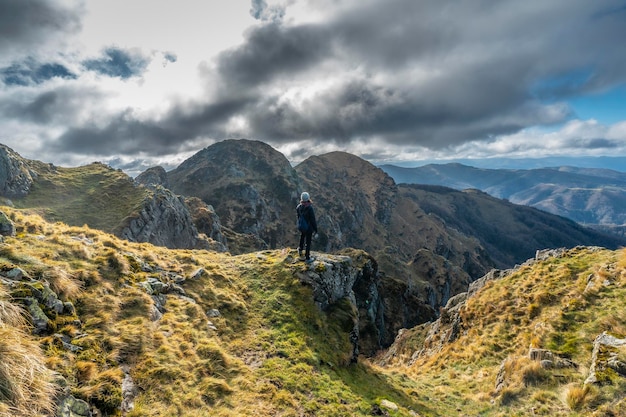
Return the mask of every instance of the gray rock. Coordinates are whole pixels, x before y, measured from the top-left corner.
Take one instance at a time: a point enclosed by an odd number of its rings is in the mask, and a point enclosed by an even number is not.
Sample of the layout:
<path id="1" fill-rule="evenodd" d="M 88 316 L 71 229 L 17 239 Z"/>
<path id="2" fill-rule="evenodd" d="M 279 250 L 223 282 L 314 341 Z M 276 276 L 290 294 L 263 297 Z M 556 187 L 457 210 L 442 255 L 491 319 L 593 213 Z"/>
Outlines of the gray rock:
<path id="1" fill-rule="evenodd" d="M 132 242 L 146 242 L 169 248 L 207 248 L 209 243 L 200 238 L 198 231 L 193 222 L 189 210 L 182 197 L 177 196 L 167 189 L 159 187 L 143 202 L 143 208 L 133 217 L 127 220 L 126 224 L 117 235 Z"/>
<path id="2" fill-rule="evenodd" d="M 33 332 L 34 334 L 39 335 L 45 334 L 49 331 L 50 325 L 49 327 L 50 320 L 41 308 L 38 302 L 35 298 L 31 297 L 24 298 L 24 303 L 27 307 L 34 327 Z"/>
<path id="3" fill-rule="evenodd" d="M 127 366 L 123 366 L 122 369 L 124 373 L 124 378 L 122 382 L 122 395 L 123 399 L 120 407 L 122 412 L 126 413 L 134 409 L 134 400 L 137 394 L 137 388 Z"/>
<path id="4" fill-rule="evenodd" d="M 611 373 L 626 378 L 626 348 L 626 339 L 619 339 L 604 332 L 594 340 L 593 347 L 592 360 L 587 379 L 585 380 L 585 384 L 600 384 L 609 382 Z"/>
<path id="5" fill-rule="evenodd" d="M 20 268 L 16 267 L 4 273 L 4 276 L 9 279 L 16 281 L 20 281 L 25 279 L 29 280 L 30 279 L 28 275 L 25 271 Z"/>
<path id="6" fill-rule="evenodd" d="M 68 395 L 61 400 L 58 407 L 57 412 L 57 417 L 91 417 L 92 415 L 89 404 L 82 400 L 76 398 L 70 395 Z"/>
<path id="7" fill-rule="evenodd" d="M 200 268 L 198 269 L 192 273 L 190 279 L 196 280 L 200 278 L 205 275 L 206 275 L 206 271 L 204 268 Z"/>
<path id="8" fill-rule="evenodd" d="M 346 319 L 344 324 L 353 344 L 352 360 L 355 361 L 360 353 L 370 356 L 382 349 L 385 335 L 395 333 L 396 323 L 392 320 L 387 320 L 385 304 L 391 300 L 384 300 L 378 291 L 379 279 L 377 265 L 374 259 L 363 252 L 357 251 L 348 256 L 315 254 L 316 258 L 305 270 L 299 270 L 295 273 L 301 282 L 311 286 L 314 301 L 322 311 L 332 311 L 337 308 L 343 312 L 339 315 Z M 294 262 L 289 256 L 285 262 Z M 391 295 L 395 302 L 396 293 Z M 414 306 L 409 304 L 407 310 Z M 348 322 L 351 316 L 353 323 Z"/>
<path id="9" fill-rule="evenodd" d="M 154 188 L 157 186 L 161 186 L 165 188 L 169 188 L 169 182 L 168 184 L 167 174 L 164 168 L 160 166 L 156 166 L 148 169 L 136 177 L 135 180 L 138 184 L 141 184 L 145 186 Z"/>
<path id="10" fill-rule="evenodd" d="M 0 235 L 5 236 L 15 236 L 16 232 L 15 227 L 12 221 L 7 217 L 5 213 L 0 211 Z"/>
<path id="11" fill-rule="evenodd" d="M 4 145 L 0 145 L 0 195 L 7 197 L 23 197 L 27 195 L 37 175 L 35 171 L 30 168 L 27 160 L 22 157 L 10 148 Z"/>

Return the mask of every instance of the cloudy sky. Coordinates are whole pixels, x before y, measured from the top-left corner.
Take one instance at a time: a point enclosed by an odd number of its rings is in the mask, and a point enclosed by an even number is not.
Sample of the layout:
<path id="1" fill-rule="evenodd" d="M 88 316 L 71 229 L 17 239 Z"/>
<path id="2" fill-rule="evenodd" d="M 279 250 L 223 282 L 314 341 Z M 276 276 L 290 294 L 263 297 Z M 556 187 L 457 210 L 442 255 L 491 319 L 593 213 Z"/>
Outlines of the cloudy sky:
<path id="1" fill-rule="evenodd" d="M 0 0 L 0 141 L 25 157 L 70 167 L 102 160 L 133 175 L 156 164 L 171 169 L 202 148 L 229 137 L 266 141 L 296 163 L 310 155 L 337 150 L 349 151 L 375 163 L 457 158 L 626 155 L 626 0 L 185 0 Z"/>

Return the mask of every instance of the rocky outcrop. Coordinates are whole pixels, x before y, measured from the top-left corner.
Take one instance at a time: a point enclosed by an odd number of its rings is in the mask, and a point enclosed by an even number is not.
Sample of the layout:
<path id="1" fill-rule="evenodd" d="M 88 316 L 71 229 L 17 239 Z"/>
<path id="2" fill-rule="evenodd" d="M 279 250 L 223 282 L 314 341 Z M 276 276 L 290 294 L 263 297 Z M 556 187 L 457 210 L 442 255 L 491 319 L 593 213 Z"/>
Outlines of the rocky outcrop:
<path id="1" fill-rule="evenodd" d="M 135 182 L 144 186 L 154 188 L 157 186 L 161 186 L 165 188 L 169 188 L 169 184 L 166 172 L 164 168 L 160 166 L 149 168 L 149 169 L 140 174 L 135 178 Z"/>
<path id="2" fill-rule="evenodd" d="M 301 282 L 312 287 L 314 301 L 322 311 L 342 310 L 342 314 L 336 314 L 345 318 L 346 323 L 345 330 L 350 333 L 350 339 L 353 345 L 352 361 L 356 361 L 360 352 L 380 349 L 380 330 L 375 323 L 382 322 L 380 317 L 382 312 L 377 290 L 378 280 L 376 266 L 372 259 L 367 257 L 363 252 L 354 257 L 330 255 L 321 255 L 304 271 L 295 272 Z M 288 257 L 286 262 L 292 262 L 292 258 Z"/>
<path id="3" fill-rule="evenodd" d="M 212 206 L 195 197 L 185 199 L 194 223 L 199 233 L 203 234 L 210 240 L 209 249 L 221 252 L 226 252 L 229 250 L 227 242 L 227 239 L 222 232 L 222 227 L 219 217 Z"/>
<path id="4" fill-rule="evenodd" d="M 19 301 L 25 306 L 29 320 L 33 327 L 33 333 L 37 335 L 45 335 L 53 333 L 56 330 L 54 320 L 59 316 L 66 316 L 63 320 L 72 321 L 72 318 L 76 319 L 76 313 L 74 305 L 70 302 L 60 300 L 57 295 L 50 287 L 47 282 L 34 280 L 24 271 L 19 268 L 9 268 L 0 270 L 0 282 L 6 286 L 9 290 L 12 298 Z"/>
<path id="5" fill-rule="evenodd" d="M 27 195 L 33 183 L 37 176 L 36 172 L 30 168 L 26 160 L 10 148 L 4 145 L 0 145 L 0 195 L 11 198 L 16 197 L 23 197 Z"/>
<path id="6" fill-rule="evenodd" d="M 189 210 L 182 197 L 174 195 L 171 191 L 158 186 L 152 194 L 145 200 L 140 211 L 126 220 L 126 224 L 116 235 L 133 242 L 146 242 L 169 248 L 209 248 L 209 243 L 200 237 L 197 229 L 194 224 Z"/>
<path id="7" fill-rule="evenodd" d="M 173 203 L 172 206 L 178 206 L 176 210 L 182 217 L 183 224 L 188 216 L 187 211 L 191 217 L 193 225 L 197 232 L 197 236 L 190 236 L 187 242 L 193 245 L 188 248 L 193 248 L 202 247 L 211 250 L 222 252 L 228 251 L 227 239 L 222 233 L 222 228 L 219 217 L 212 206 L 208 205 L 200 199 L 195 197 L 187 197 L 182 200 L 187 207 L 186 211 L 183 207 L 179 207 L 178 203 Z M 135 182 L 158 192 L 163 193 L 168 193 L 163 189 L 169 189 L 169 182 L 167 174 L 164 168 L 157 166 L 146 170 L 135 178 Z M 199 246 L 197 242 L 201 242 Z"/>
<path id="8" fill-rule="evenodd" d="M 611 383 L 616 377 L 626 378 L 626 339 L 621 339 L 604 332 L 594 340 L 591 365 L 589 371 L 589 375 L 585 381 L 585 384 L 602 384 Z"/>
<path id="9" fill-rule="evenodd" d="M 345 316 L 353 317 L 353 326 L 349 331 L 354 345 L 353 360 L 360 354 L 371 356 L 391 344 L 399 328 L 406 324 L 415 325 L 433 312 L 417 298 L 407 296 L 407 289 L 403 284 L 398 282 L 394 285 L 384 283 L 385 278 L 380 276 L 376 261 L 365 252 L 356 250 L 346 250 L 337 255 L 315 254 L 316 259 L 307 269 L 296 273 L 300 281 L 312 287 L 314 301 L 324 311 L 342 309 Z M 286 261 L 292 261 L 289 256 Z"/>
<path id="10" fill-rule="evenodd" d="M 93 416 L 90 405 L 86 402 L 80 399 L 75 398 L 71 395 L 68 395 L 61 399 L 58 405 L 57 412 L 57 417 L 89 417 Z"/>

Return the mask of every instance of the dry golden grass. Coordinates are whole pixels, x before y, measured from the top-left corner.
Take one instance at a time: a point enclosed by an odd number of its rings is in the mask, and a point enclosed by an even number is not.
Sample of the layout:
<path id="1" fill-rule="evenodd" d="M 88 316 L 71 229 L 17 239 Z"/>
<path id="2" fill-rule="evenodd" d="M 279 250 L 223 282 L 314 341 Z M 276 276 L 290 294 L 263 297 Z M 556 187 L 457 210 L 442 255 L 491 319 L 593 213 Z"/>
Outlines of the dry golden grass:
<path id="1" fill-rule="evenodd" d="M 62 301 L 73 302 L 77 316 L 55 317 L 56 331 L 81 350 L 69 351 L 52 335 L 38 338 L 46 357 L 40 355 L 39 365 L 64 375 L 73 393 L 111 415 L 121 415 L 123 368 L 128 370 L 138 389 L 134 408 L 127 417 L 186 416 L 371 416 L 373 406 L 385 398 L 399 405 L 399 412 L 390 412 L 391 417 L 408 416 L 411 409 L 423 416 L 448 415 L 520 416 L 529 415 L 577 415 L 595 407 L 607 410 L 624 387 L 604 387 L 601 395 L 580 392 L 590 354 L 588 343 L 603 329 L 624 337 L 626 318 L 623 308 L 626 262 L 626 252 L 573 250 L 568 257 L 525 266 L 507 278 L 490 283 L 462 309 L 463 327 L 458 340 L 435 353 L 409 361 L 423 345 L 428 326 L 408 330 L 393 366 L 375 366 L 365 361 L 348 367 L 351 346 L 345 329 L 355 312 L 340 304 L 331 314 L 321 313 L 312 302 L 311 288 L 301 285 L 295 274 L 304 267 L 283 262 L 288 252 L 271 251 L 235 256 L 204 251 L 172 251 L 146 244 L 133 244 L 88 228 L 47 223 L 35 216 L 7 208 L 10 217 L 20 225 L 21 234 L 0 244 L 0 265 L 22 268 L 36 279 L 48 282 Z M 553 350 L 582 364 L 578 369 L 550 371 L 527 358 L 529 346 Z M 161 296 L 165 311 L 157 321 L 155 300 L 141 284 L 150 278 L 181 286 L 185 294 L 173 291 Z M 23 325 L 20 315 L 12 315 L 14 305 L 8 304 L 6 315 L 0 308 L 0 319 L 15 329 Z M 507 358 L 507 386 L 496 394 L 495 382 L 501 363 Z M 27 347 L 39 349 L 32 339 L 22 334 Z M 10 413 L 8 402 L 0 402 L 0 413 Z M 201 267 L 204 271 L 199 278 L 189 278 Z M 220 315 L 207 317 L 208 310 L 219 310 Z M 599 277 L 589 286 L 587 282 L 589 275 Z"/>
<path id="2" fill-rule="evenodd" d="M 17 417 L 26 416 L 34 416 L 52 412 L 54 408 L 52 397 L 54 390 L 51 372 L 45 365 L 45 359 L 37 343 L 23 331 L 25 323 L 21 310 L 7 300 L 7 293 L 0 287 L 0 415 Z"/>
<path id="3" fill-rule="evenodd" d="M 626 312 L 623 307 L 626 291 L 624 276 L 626 269 L 626 251 L 592 250 L 579 247 L 568 252 L 567 256 L 547 260 L 524 266 L 509 276 L 490 282 L 461 308 L 462 328 L 456 341 L 438 346 L 439 340 L 446 339 L 448 327 L 441 328 L 425 354 L 413 360 L 412 365 L 403 371 L 414 380 L 420 381 L 428 378 L 439 381 L 440 387 L 450 395 L 461 392 L 469 401 L 463 412 L 470 415 L 577 415 L 593 409 L 610 409 L 614 398 L 623 398 L 626 393 L 626 381 L 622 384 L 583 388 L 591 359 L 592 341 L 604 330 L 618 337 L 626 337 Z M 405 362 L 423 347 L 429 327 L 413 329 L 402 338 L 395 354 Z M 556 355 L 572 360 L 579 366 L 571 368 L 549 368 L 528 358 L 529 347 L 551 350 Z M 503 362 L 505 370 L 505 385 L 499 392 L 495 391 L 496 376 Z M 496 407 L 481 406 L 478 398 L 494 398 Z M 484 382 L 471 385 L 467 379 Z M 401 368 L 396 360 L 394 368 L 400 372 Z M 485 371 L 487 376 L 480 375 L 477 370 Z"/>

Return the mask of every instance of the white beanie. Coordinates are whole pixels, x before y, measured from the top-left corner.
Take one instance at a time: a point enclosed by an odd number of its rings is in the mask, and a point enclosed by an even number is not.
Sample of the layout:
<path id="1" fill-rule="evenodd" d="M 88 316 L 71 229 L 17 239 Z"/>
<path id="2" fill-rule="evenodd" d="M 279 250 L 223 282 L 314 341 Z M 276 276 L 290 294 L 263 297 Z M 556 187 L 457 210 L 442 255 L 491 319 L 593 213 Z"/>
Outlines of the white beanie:
<path id="1" fill-rule="evenodd" d="M 310 198 L 309 193 L 305 192 L 304 191 L 301 195 L 301 201 L 309 201 Z"/>

